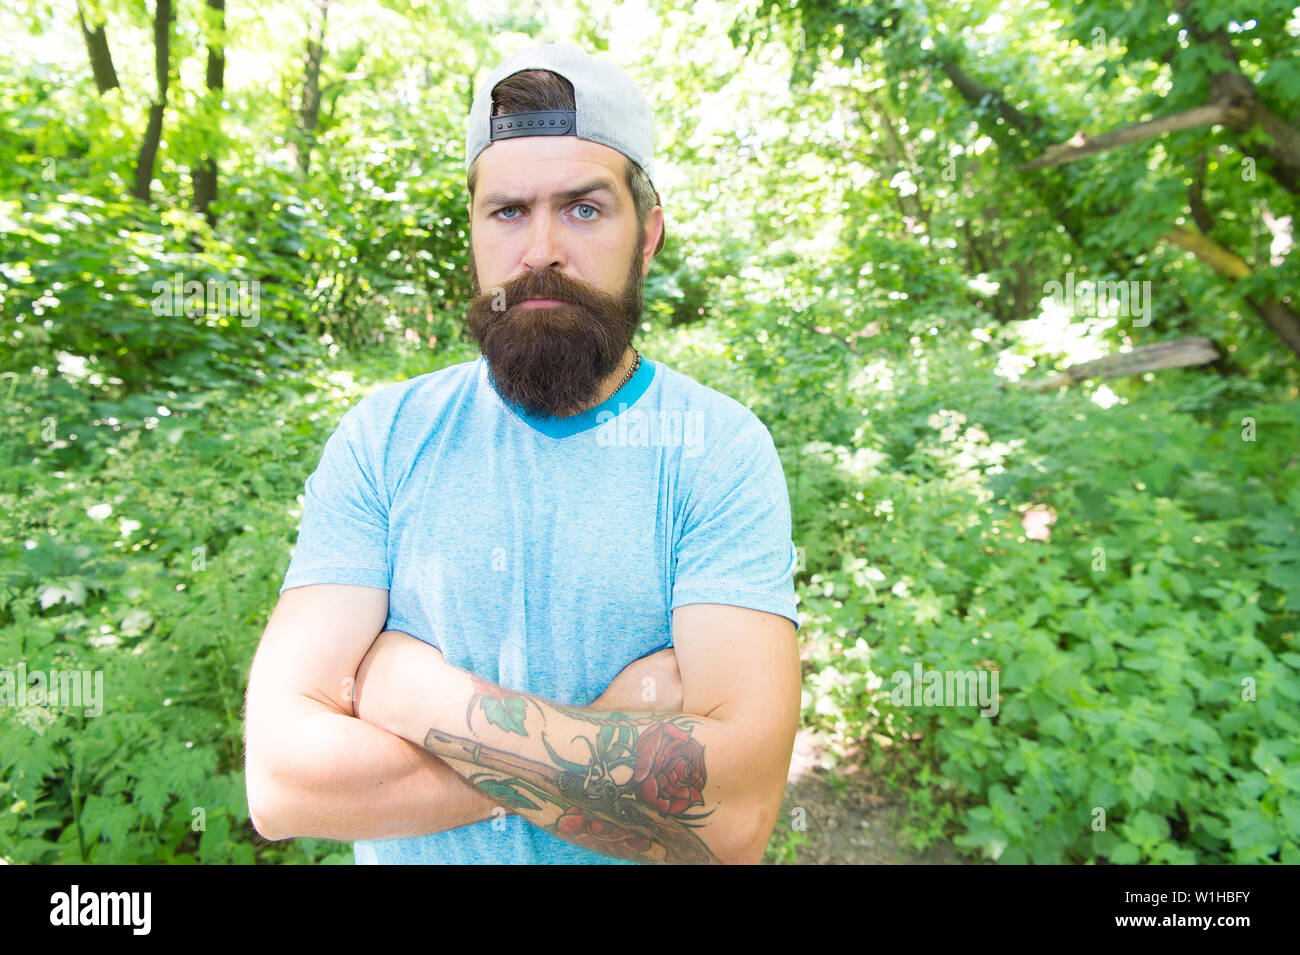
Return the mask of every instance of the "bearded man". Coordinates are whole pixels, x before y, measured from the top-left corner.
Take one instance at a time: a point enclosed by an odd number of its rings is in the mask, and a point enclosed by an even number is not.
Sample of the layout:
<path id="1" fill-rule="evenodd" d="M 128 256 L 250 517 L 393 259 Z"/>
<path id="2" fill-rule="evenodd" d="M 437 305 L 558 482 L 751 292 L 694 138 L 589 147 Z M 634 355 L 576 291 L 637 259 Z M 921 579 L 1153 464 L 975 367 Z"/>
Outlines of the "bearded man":
<path id="1" fill-rule="evenodd" d="M 743 405 L 642 354 L 631 344 L 642 317 L 642 283 L 664 240 L 663 210 L 653 183 L 654 121 L 649 103 L 622 69 L 565 44 L 521 50 L 494 71 L 472 102 L 466 146 L 474 297 L 466 321 L 481 357 L 380 389 L 346 412 L 307 482 L 297 545 L 251 671 L 247 703 L 247 787 L 253 825 L 268 839 L 311 837 L 353 841 L 358 863 L 758 863 L 776 823 L 796 730 L 800 690 L 790 504 L 779 458 L 767 427 Z"/>

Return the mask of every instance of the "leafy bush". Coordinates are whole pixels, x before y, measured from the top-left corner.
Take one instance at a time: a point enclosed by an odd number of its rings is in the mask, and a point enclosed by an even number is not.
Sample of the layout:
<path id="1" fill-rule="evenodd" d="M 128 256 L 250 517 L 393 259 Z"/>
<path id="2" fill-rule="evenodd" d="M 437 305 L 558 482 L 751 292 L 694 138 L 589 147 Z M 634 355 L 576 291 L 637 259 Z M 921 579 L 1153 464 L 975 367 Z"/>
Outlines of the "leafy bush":
<path id="1" fill-rule="evenodd" d="M 918 846 L 952 833 L 958 845 L 1004 862 L 1300 862 L 1300 657 L 1291 644 L 1300 614 L 1300 496 L 1295 449 L 1300 446 L 1300 404 L 1215 406 L 1207 420 L 1178 409 L 1179 390 L 1102 410 L 1078 392 L 1051 397 L 1001 393 L 968 362 L 941 392 L 918 370 L 896 372 L 888 393 L 874 387 L 862 395 L 866 422 L 846 445 L 814 441 L 800 449 L 801 469 L 821 474 L 795 495 L 796 520 L 807 541 L 805 718 L 861 748 L 876 766 L 909 792 Z M 978 716 L 978 707 L 920 706 L 892 691 L 918 662 L 924 671 L 999 673 L 997 715 Z M 1055 515 L 1048 540 L 1028 538 L 1020 518 L 1030 508 Z M 1192 388 L 1203 391 L 1204 378 L 1188 375 Z"/>
<path id="2" fill-rule="evenodd" d="M 3 707 L 0 716 L 0 855 L 10 862 L 298 862 L 351 860 L 350 848 L 310 839 L 267 845 L 249 827 L 242 768 L 242 704 L 248 667 L 283 576 L 298 521 L 295 499 L 344 407 L 360 387 L 346 377 L 323 375 L 265 389 L 138 395 L 110 406 L 92 401 L 60 379 L 26 378 L 3 405 L 7 420 L 31 423 L 6 432 L 0 442 L 15 466 L 4 472 L 0 503 L 13 524 L 0 557 L 0 670 L 103 672 L 102 715 L 67 706 Z"/>

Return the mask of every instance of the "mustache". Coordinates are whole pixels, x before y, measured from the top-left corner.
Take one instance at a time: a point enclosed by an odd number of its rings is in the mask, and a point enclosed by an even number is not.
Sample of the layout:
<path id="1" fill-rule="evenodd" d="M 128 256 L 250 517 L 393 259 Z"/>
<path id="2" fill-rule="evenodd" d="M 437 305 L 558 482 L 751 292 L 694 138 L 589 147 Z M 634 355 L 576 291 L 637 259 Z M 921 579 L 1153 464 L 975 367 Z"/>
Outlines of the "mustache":
<path id="1" fill-rule="evenodd" d="M 530 270 L 502 285 L 483 290 L 478 297 L 480 308 L 486 311 L 503 313 L 513 309 L 529 299 L 550 299 L 601 313 L 609 313 L 618 307 L 619 297 L 602 291 L 584 282 L 569 278 L 554 270 L 538 271 Z"/>

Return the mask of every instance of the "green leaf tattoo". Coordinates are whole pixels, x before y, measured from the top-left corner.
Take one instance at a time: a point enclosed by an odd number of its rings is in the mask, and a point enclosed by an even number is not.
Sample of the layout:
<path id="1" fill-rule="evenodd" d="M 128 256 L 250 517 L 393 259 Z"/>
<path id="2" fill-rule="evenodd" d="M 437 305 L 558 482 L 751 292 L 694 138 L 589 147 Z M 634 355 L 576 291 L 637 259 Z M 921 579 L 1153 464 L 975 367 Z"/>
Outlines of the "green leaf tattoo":
<path id="1" fill-rule="evenodd" d="M 484 714 L 490 723 L 508 731 L 522 735 L 527 735 L 524 723 L 525 705 L 522 699 L 518 697 L 503 699 L 484 697 L 482 707 Z"/>
<path id="2" fill-rule="evenodd" d="M 475 704 L 479 704 L 485 718 L 492 724 L 506 731 L 524 736 L 528 735 L 525 725 L 527 698 L 498 686 L 471 674 L 471 678 L 475 691 L 470 700 L 467 712 L 467 725 L 472 729 Z"/>
<path id="3" fill-rule="evenodd" d="M 518 810 L 525 809 L 540 810 L 541 807 L 518 791 L 515 787 L 509 783 L 481 774 L 469 780 L 502 806 L 509 809 Z"/>

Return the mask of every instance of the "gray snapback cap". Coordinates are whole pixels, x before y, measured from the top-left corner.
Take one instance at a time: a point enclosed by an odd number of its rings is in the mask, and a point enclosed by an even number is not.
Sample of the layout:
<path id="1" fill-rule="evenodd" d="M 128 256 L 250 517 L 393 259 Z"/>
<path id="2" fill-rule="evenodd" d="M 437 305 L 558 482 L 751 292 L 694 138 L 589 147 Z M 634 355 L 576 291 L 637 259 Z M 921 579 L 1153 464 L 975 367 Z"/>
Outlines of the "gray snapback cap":
<path id="1" fill-rule="evenodd" d="M 592 56 L 570 44 L 551 44 L 519 50 L 494 70 L 476 92 L 469 115 L 465 159 L 466 171 L 483 150 L 499 139 L 541 135 L 571 135 L 615 149 L 636 163 L 654 186 L 654 124 L 651 106 L 629 75 L 614 63 Z M 566 78 L 574 88 L 575 110 L 569 111 L 553 110 L 492 116 L 492 91 L 501 80 L 525 70 L 548 70 Z"/>

